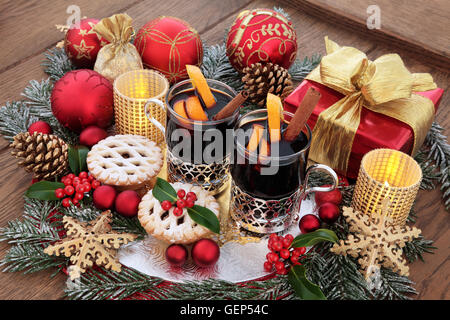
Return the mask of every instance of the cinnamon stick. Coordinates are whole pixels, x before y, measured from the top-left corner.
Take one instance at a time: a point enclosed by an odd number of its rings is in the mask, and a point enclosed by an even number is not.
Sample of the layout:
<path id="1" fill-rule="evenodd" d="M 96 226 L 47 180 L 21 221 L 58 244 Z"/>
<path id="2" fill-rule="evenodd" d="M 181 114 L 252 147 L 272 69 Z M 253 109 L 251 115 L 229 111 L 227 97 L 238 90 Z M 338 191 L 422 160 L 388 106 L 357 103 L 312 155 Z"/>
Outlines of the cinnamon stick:
<path id="1" fill-rule="evenodd" d="M 300 133 L 311 115 L 321 96 L 320 92 L 312 87 L 310 87 L 307 92 L 297 109 L 286 130 L 284 134 L 284 139 L 288 141 L 294 141 Z"/>
<path id="2" fill-rule="evenodd" d="M 213 120 L 219 120 L 224 119 L 231 116 L 235 111 L 237 109 L 246 101 L 249 95 L 247 91 L 243 90 L 236 96 L 223 108 L 213 117 Z"/>

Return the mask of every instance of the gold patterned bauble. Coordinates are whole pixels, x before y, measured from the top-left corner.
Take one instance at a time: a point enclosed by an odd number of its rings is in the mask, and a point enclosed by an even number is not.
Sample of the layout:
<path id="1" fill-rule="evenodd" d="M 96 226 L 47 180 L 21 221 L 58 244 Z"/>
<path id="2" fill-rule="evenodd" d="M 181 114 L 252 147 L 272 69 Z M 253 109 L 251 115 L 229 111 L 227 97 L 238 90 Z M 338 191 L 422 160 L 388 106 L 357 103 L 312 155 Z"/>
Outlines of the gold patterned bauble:
<path id="1" fill-rule="evenodd" d="M 260 107 L 264 107 L 266 103 L 266 99 L 268 92 L 278 96 L 283 100 L 293 91 L 293 84 L 290 76 L 288 70 L 276 64 L 270 63 L 263 64 L 259 62 L 243 69 L 244 76 L 241 78 L 244 84 L 244 88 L 249 94 L 248 101 Z"/>
<path id="2" fill-rule="evenodd" d="M 406 242 L 418 237 L 422 231 L 414 227 L 404 226 L 396 226 L 392 225 L 392 220 L 384 215 L 370 216 L 354 210 L 349 207 L 343 207 L 343 215 L 349 224 L 351 233 L 346 240 L 340 240 L 339 243 L 334 244 L 330 251 L 344 256 L 349 255 L 355 258 L 360 257 L 358 261 L 361 273 L 368 279 L 372 276 L 372 272 L 382 266 L 391 269 L 401 275 L 409 276 L 409 268 L 406 264 L 406 260 L 402 256 L 402 249 Z"/>
<path id="3" fill-rule="evenodd" d="M 270 9 L 254 9 L 252 10 L 245 10 L 240 13 L 235 20 L 229 31 L 226 42 L 226 52 L 231 64 L 237 71 L 242 72 L 244 68 L 259 62 L 271 62 L 279 65 L 286 69 L 290 67 L 295 60 L 298 46 L 296 33 L 291 23 L 285 16 L 280 13 Z"/>
<path id="4" fill-rule="evenodd" d="M 70 258 L 71 265 L 68 269 L 69 275 L 71 280 L 79 278 L 81 274 L 94 265 L 102 266 L 106 269 L 121 272 L 121 265 L 116 256 L 117 250 L 122 244 L 126 244 L 136 239 L 136 235 L 111 231 L 111 220 L 112 214 L 109 210 L 104 212 L 95 219 L 87 224 L 68 216 L 63 216 L 63 224 L 66 231 L 67 237 L 61 241 L 47 247 L 44 251 L 45 254 L 59 256 L 63 255 Z"/>
<path id="5" fill-rule="evenodd" d="M 27 172 L 32 172 L 37 180 L 38 179 L 48 180 L 54 177 L 57 177 L 65 173 L 68 169 L 68 146 L 63 140 L 56 136 L 51 134 L 46 134 L 35 132 L 31 135 L 27 132 L 23 132 L 16 135 L 10 146 L 14 150 L 10 153 L 17 158 L 23 158 L 18 163 L 18 165 L 23 166 Z"/>

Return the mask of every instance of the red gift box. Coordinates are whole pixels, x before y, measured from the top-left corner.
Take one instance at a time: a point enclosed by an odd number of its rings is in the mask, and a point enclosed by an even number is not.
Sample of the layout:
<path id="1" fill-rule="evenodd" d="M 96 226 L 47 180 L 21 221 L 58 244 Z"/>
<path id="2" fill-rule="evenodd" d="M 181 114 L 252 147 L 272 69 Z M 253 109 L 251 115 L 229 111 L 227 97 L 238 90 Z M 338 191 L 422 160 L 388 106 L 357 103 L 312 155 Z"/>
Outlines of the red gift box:
<path id="1" fill-rule="evenodd" d="M 398 120 L 362 107 L 360 123 L 354 139 L 346 173 L 339 172 L 346 175 L 349 178 L 356 179 L 358 175 L 361 160 L 366 153 L 377 148 L 386 148 L 398 150 L 406 153 L 411 154 L 413 147 L 414 139 L 412 127 Z M 344 97 L 342 94 L 321 84 L 308 80 L 304 80 L 284 101 L 284 109 L 294 114 L 297 107 L 303 99 L 308 89 L 312 87 L 320 91 L 321 97 L 308 121 L 309 127 L 313 130 L 320 113 Z M 417 94 L 424 96 L 432 101 L 436 112 L 444 91 L 440 87 L 432 90 L 424 92 L 414 92 Z"/>

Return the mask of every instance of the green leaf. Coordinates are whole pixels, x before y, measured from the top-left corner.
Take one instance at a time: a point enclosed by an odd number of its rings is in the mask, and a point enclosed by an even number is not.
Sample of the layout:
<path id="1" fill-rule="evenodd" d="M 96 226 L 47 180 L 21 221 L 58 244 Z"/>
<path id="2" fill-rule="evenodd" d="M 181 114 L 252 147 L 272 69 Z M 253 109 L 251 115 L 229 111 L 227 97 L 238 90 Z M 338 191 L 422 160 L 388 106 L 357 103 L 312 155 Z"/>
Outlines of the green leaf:
<path id="1" fill-rule="evenodd" d="M 152 191 L 152 193 L 155 198 L 161 202 L 167 200 L 171 202 L 176 201 L 177 199 L 177 193 L 170 183 L 165 180 L 158 177 L 155 185 Z"/>
<path id="2" fill-rule="evenodd" d="M 319 229 L 315 231 L 310 233 L 302 234 L 296 237 L 293 241 L 291 245 L 291 247 L 305 247 L 312 246 L 316 244 L 324 241 L 337 242 L 338 240 L 337 236 L 336 235 L 332 230 L 326 229 Z"/>
<path id="3" fill-rule="evenodd" d="M 83 146 L 70 146 L 68 151 L 69 165 L 73 174 L 77 175 L 83 171 L 87 171 L 87 165 L 86 160 L 89 150 L 87 147 Z"/>
<path id="4" fill-rule="evenodd" d="M 307 279 L 305 274 L 306 270 L 304 266 L 298 265 L 294 265 L 291 269 L 288 274 L 288 280 L 295 292 L 298 297 L 304 300 L 326 300 L 326 297 L 318 286 L 312 283 Z"/>
<path id="5" fill-rule="evenodd" d="M 191 208 L 186 208 L 188 209 L 188 213 L 192 220 L 201 225 L 218 234 L 220 233 L 220 223 L 216 215 L 212 211 L 207 208 L 201 206 L 195 205 Z"/>
<path id="6" fill-rule="evenodd" d="M 29 187 L 25 194 L 27 197 L 42 200 L 58 200 L 58 199 L 55 194 L 55 190 L 59 188 L 63 188 L 66 186 L 62 183 L 58 182 L 43 181 L 42 181 L 35 183 Z"/>

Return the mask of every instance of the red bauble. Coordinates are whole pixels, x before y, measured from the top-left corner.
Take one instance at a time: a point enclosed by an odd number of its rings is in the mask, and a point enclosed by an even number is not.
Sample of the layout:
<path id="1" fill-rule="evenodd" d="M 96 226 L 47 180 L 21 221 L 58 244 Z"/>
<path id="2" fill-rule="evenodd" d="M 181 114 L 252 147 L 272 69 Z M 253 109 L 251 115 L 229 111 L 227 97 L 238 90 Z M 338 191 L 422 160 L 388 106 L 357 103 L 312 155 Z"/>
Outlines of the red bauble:
<path id="1" fill-rule="evenodd" d="M 214 265 L 218 260 L 220 256 L 220 249 L 216 242 L 210 239 L 200 239 L 193 245 L 191 253 L 193 259 L 196 265 L 200 267 L 208 267 Z"/>
<path id="2" fill-rule="evenodd" d="M 199 66 L 202 62 L 203 58 L 203 49 L 202 42 L 197 31 L 188 24 L 187 22 L 177 18 L 164 16 L 154 19 L 143 26 L 138 32 L 135 39 L 134 44 L 142 57 L 142 61 L 145 67 L 157 70 L 166 76 L 170 83 L 174 83 L 180 80 L 188 78 L 186 68 L 186 64 L 195 65 Z"/>
<path id="3" fill-rule="evenodd" d="M 132 217 L 137 215 L 138 211 L 138 207 L 141 199 L 137 192 L 132 190 L 127 190 L 122 192 L 116 197 L 115 202 L 115 208 L 118 213 L 126 217 Z"/>
<path id="4" fill-rule="evenodd" d="M 46 134 L 52 134 L 53 130 L 52 129 L 48 123 L 44 121 L 37 121 L 30 125 L 29 129 L 28 127 L 28 131 L 31 135 L 32 134 L 35 132 Z"/>
<path id="5" fill-rule="evenodd" d="M 113 207 L 115 199 L 117 194 L 115 189 L 112 186 L 104 185 L 95 189 L 93 193 L 93 202 L 96 208 L 103 210 L 111 209 Z"/>
<path id="6" fill-rule="evenodd" d="M 342 199 L 342 194 L 340 190 L 336 188 L 332 191 L 326 192 L 316 192 L 315 195 L 316 206 L 320 206 L 325 203 L 330 202 L 335 204 L 338 205 L 341 203 Z M 322 187 L 331 187 L 331 185 L 325 185 Z"/>
<path id="7" fill-rule="evenodd" d="M 61 124 L 73 131 L 78 132 L 91 125 L 95 125 L 101 128 L 105 128 L 109 126 L 113 118 L 113 88 L 110 82 L 104 77 L 95 71 L 86 69 L 81 69 L 68 72 L 59 80 L 55 84 L 51 96 L 51 100 L 52 112 Z"/>
<path id="8" fill-rule="evenodd" d="M 80 144 L 86 146 L 91 147 L 107 137 L 107 132 L 101 128 L 100 128 L 96 126 L 90 126 L 86 128 L 81 132 L 79 139 Z"/>
<path id="9" fill-rule="evenodd" d="M 309 214 L 302 217 L 299 223 L 299 226 L 302 233 L 307 233 L 312 232 L 320 228 L 320 221 L 318 217 L 312 214 Z"/>
<path id="10" fill-rule="evenodd" d="M 93 27 L 100 21 L 96 19 L 82 19 L 78 25 L 72 25 L 66 34 L 64 42 L 64 48 L 67 55 L 71 62 L 78 68 L 88 68 L 92 69 L 95 63 L 98 52 L 105 44 L 109 43 L 107 40 L 99 36 L 94 32 Z"/>
<path id="11" fill-rule="evenodd" d="M 268 9 L 255 9 L 253 10 L 244 10 L 238 16 L 231 27 L 227 37 L 226 45 L 227 55 L 233 67 L 240 72 L 246 67 L 258 62 L 271 62 L 288 69 L 295 60 L 298 46 L 296 33 L 288 19 L 276 11 Z"/>
<path id="12" fill-rule="evenodd" d="M 339 207 L 335 204 L 330 202 L 326 202 L 321 205 L 318 210 L 319 216 L 321 220 L 328 224 L 334 223 L 338 218 L 340 214 L 340 212 Z"/>
<path id="13" fill-rule="evenodd" d="M 166 249 L 165 254 L 165 255 L 167 262 L 173 266 L 179 267 L 183 265 L 186 261 L 188 256 L 188 253 L 187 248 L 180 244 L 172 244 Z"/>

